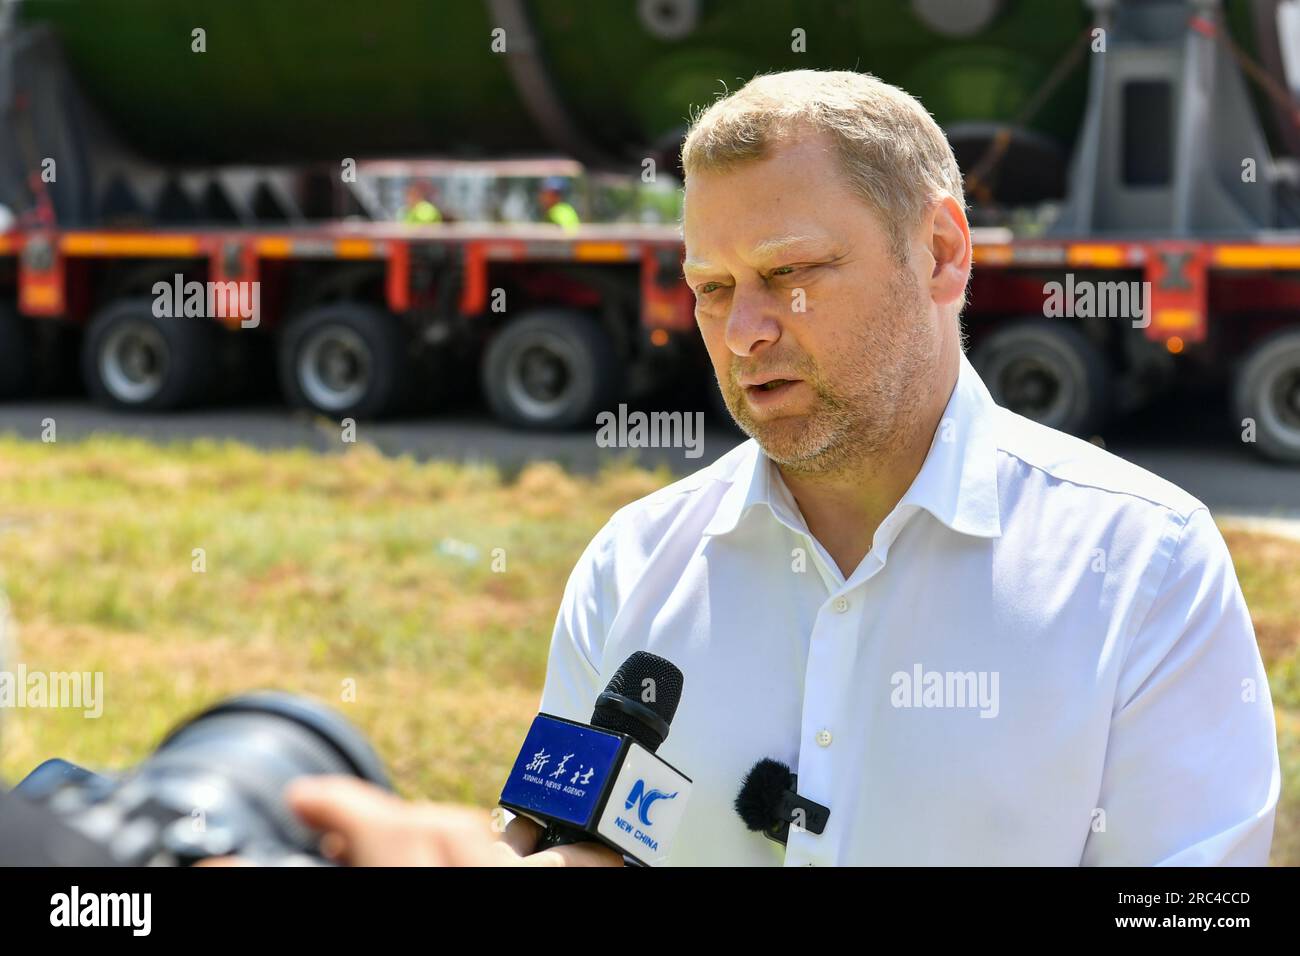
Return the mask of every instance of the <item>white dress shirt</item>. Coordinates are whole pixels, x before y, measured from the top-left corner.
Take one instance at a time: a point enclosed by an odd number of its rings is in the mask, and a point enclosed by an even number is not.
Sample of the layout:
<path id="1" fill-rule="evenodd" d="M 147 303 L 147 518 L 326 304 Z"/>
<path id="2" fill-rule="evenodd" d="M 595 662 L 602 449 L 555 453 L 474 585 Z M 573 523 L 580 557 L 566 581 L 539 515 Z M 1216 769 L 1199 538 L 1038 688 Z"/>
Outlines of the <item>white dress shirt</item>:
<path id="1" fill-rule="evenodd" d="M 809 530 L 779 472 L 752 439 L 696 473 L 619 510 L 588 546 L 569 578 L 553 637 L 541 710 L 586 722 L 599 692 L 629 654 L 642 648 L 667 658 L 685 673 L 683 697 L 660 754 L 695 781 L 670 862 L 675 865 L 1135 865 L 1265 864 L 1281 779 L 1271 698 L 1249 615 L 1224 541 L 1205 506 L 1183 490 L 1096 447 L 999 408 L 964 355 L 958 380 L 920 473 L 874 536 L 870 551 L 847 580 Z M 797 772 L 799 793 L 831 808 L 823 834 L 792 829 L 786 849 L 746 829 L 732 806 L 747 770 L 764 756 L 782 760 Z"/>

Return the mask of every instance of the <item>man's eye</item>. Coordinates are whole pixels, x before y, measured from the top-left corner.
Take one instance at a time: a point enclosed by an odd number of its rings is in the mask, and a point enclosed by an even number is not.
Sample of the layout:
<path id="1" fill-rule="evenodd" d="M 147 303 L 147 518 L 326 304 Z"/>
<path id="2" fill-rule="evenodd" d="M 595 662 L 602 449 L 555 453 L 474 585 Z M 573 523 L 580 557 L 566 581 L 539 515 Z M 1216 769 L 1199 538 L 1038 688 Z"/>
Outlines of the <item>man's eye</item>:
<path id="1" fill-rule="evenodd" d="M 721 284 L 717 282 L 706 282 L 695 288 L 696 295 L 707 295 L 721 287 Z"/>
<path id="2" fill-rule="evenodd" d="M 788 275 L 798 270 L 798 266 L 784 266 L 772 270 L 769 274 L 775 276 L 784 275 Z"/>

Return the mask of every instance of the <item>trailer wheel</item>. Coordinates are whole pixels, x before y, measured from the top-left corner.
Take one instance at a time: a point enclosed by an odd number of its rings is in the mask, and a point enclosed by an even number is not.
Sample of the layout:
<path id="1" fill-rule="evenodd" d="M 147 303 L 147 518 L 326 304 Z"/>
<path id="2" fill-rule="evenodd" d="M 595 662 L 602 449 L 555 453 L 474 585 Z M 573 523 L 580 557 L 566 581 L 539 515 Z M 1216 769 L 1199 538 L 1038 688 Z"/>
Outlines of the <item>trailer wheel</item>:
<path id="1" fill-rule="evenodd" d="M 621 364 L 610 337 L 593 319 L 581 313 L 558 309 L 544 309 L 525 315 L 505 326 L 490 343 L 483 358 L 481 382 L 488 404 L 499 419 L 513 426 L 535 429 L 565 429 L 594 422 L 598 412 L 609 407 L 615 397 L 620 380 Z"/>
<path id="2" fill-rule="evenodd" d="M 1088 435 L 1104 424 L 1108 403 L 1110 372 L 1106 358 L 1080 331 L 1053 320 L 1031 319 L 1010 325 L 991 334 L 972 351 L 971 361 L 997 403 L 1044 425 L 1076 435 Z"/>
<path id="3" fill-rule="evenodd" d="M 153 315 L 151 298 L 128 298 L 109 304 L 92 319 L 84 337 L 81 358 L 82 376 L 89 394 L 97 401 L 117 408 L 158 410 L 177 408 L 199 402 L 209 394 L 215 378 L 217 328 L 209 319 L 193 317 L 160 318 Z"/>
<path id="4" fill-rule="evenodd" d="M 278 363 L 282 391 L 291 406 L 310 408 L 332 417 L 376 418 L 393 409 L 404 395 L 409 377 L 405 338 L 396 317 L 381 308 L 353 302 L 341 302 L 311 308 L 288 323 L 279 342 Z"/>
<path id="5" fill-rule="evenodd" d="M 1300 331 L 1285 331 L 1263 341 L 1247 354 L 1236 376 L 1234 402 L 1238 422 L 1251 418 L 1255 423 L 1256 448 L 1264 457 L 1287 462 L 1300 462 Z"/>
<path id="6" fill-rule="evenodd" d="M 31 332 L 30 321 L 8 307 L 0 305 L 0 398 L 22 397 L 30 391 L 33 383 L 33 369 L 34 347 Z"/>

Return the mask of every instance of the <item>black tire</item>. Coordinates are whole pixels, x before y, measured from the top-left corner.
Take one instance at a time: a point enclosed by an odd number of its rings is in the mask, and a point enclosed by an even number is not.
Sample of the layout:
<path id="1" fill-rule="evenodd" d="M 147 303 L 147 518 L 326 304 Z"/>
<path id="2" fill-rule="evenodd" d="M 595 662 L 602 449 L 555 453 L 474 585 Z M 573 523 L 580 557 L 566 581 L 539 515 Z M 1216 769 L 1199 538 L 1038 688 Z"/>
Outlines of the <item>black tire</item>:
<path id="1" fill-rule="evenodd" d="M 158 318 L 153 313 L 153 299 L 142 297 L 117 300 L 97 313 L 86 330 L 81 353 L 81 373 L 89 395 L 99 403 L 122 409 L 157 410 L 173 409 L 196 404 L 209 397 L 216 377 L 218 329 L 209 319 L 196 317 Z"/>
<path id="2" fill-rule="evenodd" d="M 1238 425 L 1245 419 L 1253 419 L 1255 423 L 1255 448 L 1263 456 L 1277 461 L 1300 462 L 1300 330 L 1287 330 L 1269 337 L 1252 348 L 1244 358 L 1237 372 L 1234 387 L 1234 406 Z"/>
<path id="3" fill-rule="evenodd" d="M 8 306 L 0 306 L 0 399 L 24 397 L 30 393 L 33 383 L 34 345 L 30 321 Z"/>
<path id="4" fill-rule="evenodd" d="M 610 409 L 617 397 L 622 379 L 622 365 L 610 337 L 594 320 L 584 314 L 561 309 L 545 309 L 529 313 L 506 325 L 490 343 L 483 357 L 481 383 L 487 402 L 498 419 L 512 426 L 531 429 L 568 429 L 583 425 L 594 426 L 597 412 Z"/>
<path id="5" fill-rule="evenodd" d="M 360 303 L 340 302 L 312 308 L 290 321 L 284 330 L 277 347 L 277 362 L 282 392 L 290 406 L 312 409 L 332 418 L 374 419 L 390 412 L 406 400 L 410 381 L 407 340 L 397 319 L 384 309 Z"/>
<path id="6" fill-rule="evenodd" d="M 33 388 L 36 395 L 62 396 L 83 395 L 84 391 L 81 370 L 81 351 L 84 338 L 84 325 L 64 319 L 42 319 L 33 321 L 35 366 L 33 370 Z"/>
<path id="7" fill-rule="evenodd" d="M 980 342 L 971 353 L 971 361 L 997 403 L 1051 428 L 1088 438 L 1104 425 L 1110 408 L 1110 364 L 1098 348 L 1076 328 L 1049 319 L 1028 319 L 999 329 Z"/>

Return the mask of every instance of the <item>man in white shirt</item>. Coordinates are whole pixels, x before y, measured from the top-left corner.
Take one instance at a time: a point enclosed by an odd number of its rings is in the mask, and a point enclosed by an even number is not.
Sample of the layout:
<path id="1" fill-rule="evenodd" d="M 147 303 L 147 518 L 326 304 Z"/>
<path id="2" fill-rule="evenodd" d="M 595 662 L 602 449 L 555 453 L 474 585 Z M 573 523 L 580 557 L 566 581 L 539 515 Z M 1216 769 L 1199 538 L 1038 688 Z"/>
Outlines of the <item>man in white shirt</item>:
<path id="1" fill-rule="evenodd" d="M 570 577 L 555 628 L 541 710 L 586 721 L 597 695 L 629 653 L 645 649 L 675 662 L 686 676 L 682 702 L 659 754 L 695 781 L 670 860 L 675 865 L 1044 865 L 1265 864 L 1281 782 L 1272 703 L 1250 621 L 1225 543 L 1205 507 L 1184 491 L 1091 445 L 998 408 L 963 354 L 960 318 L 972 262 L 960 171 L 945 137 L 917 100 L 862 73 L 798 71 L 760 76 L 697 117 L 684 145 L 686 278 L 697 298 L 696 317 L 730 410 L 751 439 L 712 465 L 620 510 L 588 546 Z M 824 833 L 792 829 L 785 849 L 746 828 L 732 806 L 745 774 L 762 757 L 785 761 L 798 775 L 798 793 L 831 809 Z M 506 837 L 525 853 L 537 828 L 516 819 Z"/>

